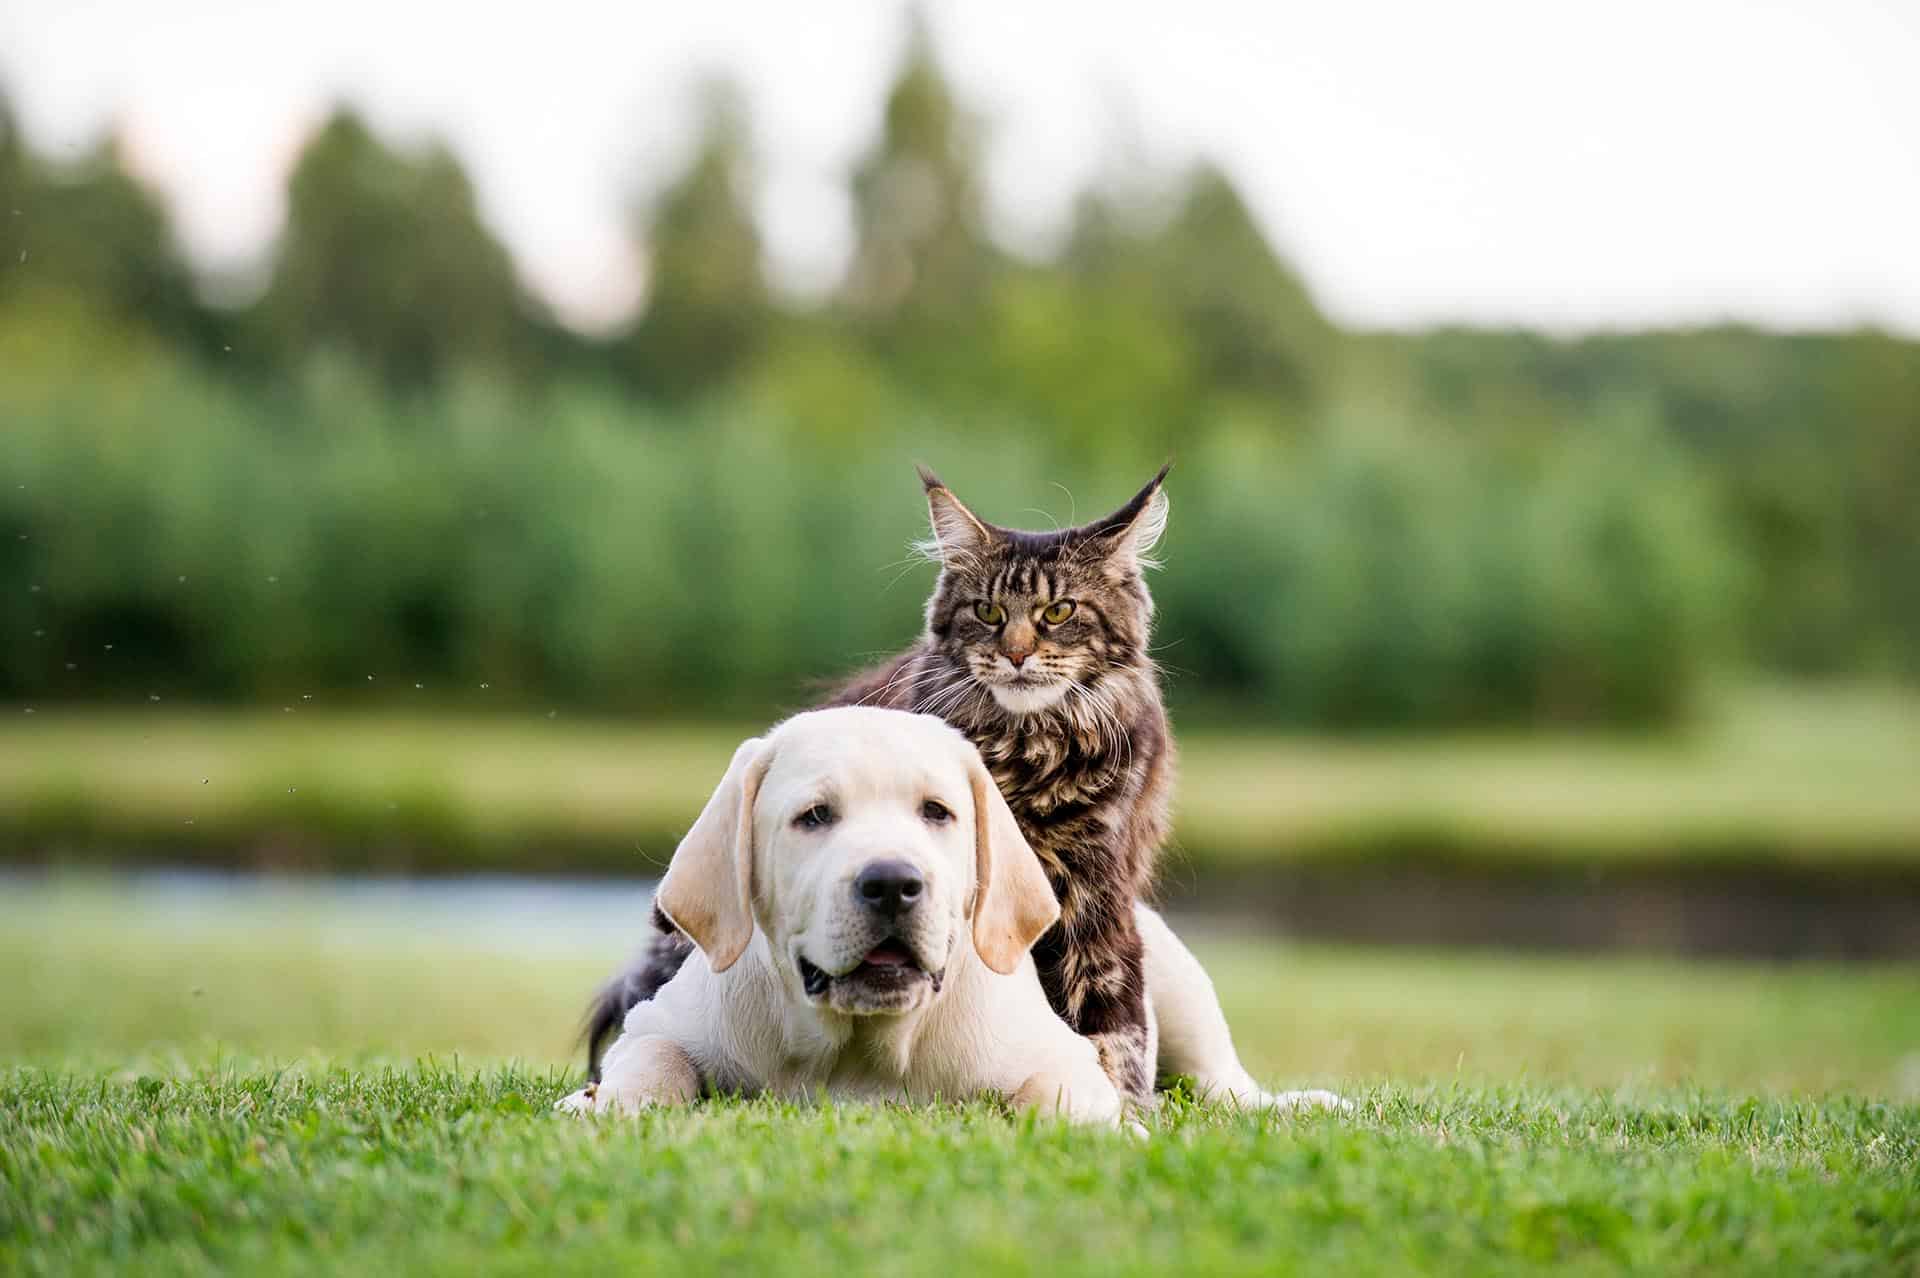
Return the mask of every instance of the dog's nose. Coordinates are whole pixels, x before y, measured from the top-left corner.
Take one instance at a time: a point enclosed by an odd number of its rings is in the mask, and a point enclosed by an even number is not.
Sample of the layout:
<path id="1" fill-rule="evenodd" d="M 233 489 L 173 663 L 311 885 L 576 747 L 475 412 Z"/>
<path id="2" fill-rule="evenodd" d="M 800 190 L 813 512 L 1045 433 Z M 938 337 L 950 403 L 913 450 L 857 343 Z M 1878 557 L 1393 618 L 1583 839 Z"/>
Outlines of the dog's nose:
<path id="1" fill-rule="evenodd" d="M 862 904 L 888 917 L 896 917 L 913 909 L 922 897 L 926 882 L 920 871 L 907 862 L 899 860 L 883 860 L 871 863 L 860 871 L 854 881 L 855 895 Z"/>

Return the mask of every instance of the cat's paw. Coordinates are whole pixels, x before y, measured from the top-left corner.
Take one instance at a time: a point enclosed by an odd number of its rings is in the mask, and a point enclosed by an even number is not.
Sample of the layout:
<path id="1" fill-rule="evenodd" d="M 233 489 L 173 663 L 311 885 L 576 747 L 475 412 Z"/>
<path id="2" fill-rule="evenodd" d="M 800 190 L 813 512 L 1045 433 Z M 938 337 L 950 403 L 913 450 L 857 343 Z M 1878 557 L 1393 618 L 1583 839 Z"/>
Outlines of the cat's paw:
<path id="1" fill-rule="evenodd" d="M 1304 1110 L 1317 1110 L 1350 1114 L 1355 1109 L 1351 1102 L 1330 1091 L 1318 1089 L 1308 1089 L 1275 1093 L 1262 1093 L 1265 1102 L 1261 1107 L 1284 1112 L 1298 1112 Z"/>
<path id="2" fill-rule="evenodd" d="M 1353 1111 L 1353 1104 L 1331 1091 L 1316 1089 L 1270 1092 L 1262 1088 L 1248 1076 L 1216 1081 L 1198 1080 L 1198 1094 L 1207 1101 L 1222 1103 L 1247 1112 L 1266 1111 L 1288 1113 L 1315 1111 L 1349 1113 Z"/>

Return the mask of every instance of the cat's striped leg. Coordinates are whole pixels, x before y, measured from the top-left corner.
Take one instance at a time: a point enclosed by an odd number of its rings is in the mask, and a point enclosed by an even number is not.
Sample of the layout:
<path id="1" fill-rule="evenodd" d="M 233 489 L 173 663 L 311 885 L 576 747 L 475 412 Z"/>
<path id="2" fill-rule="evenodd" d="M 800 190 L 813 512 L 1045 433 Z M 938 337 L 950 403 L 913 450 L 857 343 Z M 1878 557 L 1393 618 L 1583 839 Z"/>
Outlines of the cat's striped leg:
<path id="1" fill-rule="evenodd" d="M 1058 925 L 1035 947 L 1034 954 L 1042 983 L 1056 1011 L 1096 1046 L 1103 1067 L 1125 1102 L 1145 1110 L 1154 1104 L 1155 1044 L 1146 993 L 1143 947 L 1130 901 L 1120 908 L 1076 911 L 1071 935 Z"/>

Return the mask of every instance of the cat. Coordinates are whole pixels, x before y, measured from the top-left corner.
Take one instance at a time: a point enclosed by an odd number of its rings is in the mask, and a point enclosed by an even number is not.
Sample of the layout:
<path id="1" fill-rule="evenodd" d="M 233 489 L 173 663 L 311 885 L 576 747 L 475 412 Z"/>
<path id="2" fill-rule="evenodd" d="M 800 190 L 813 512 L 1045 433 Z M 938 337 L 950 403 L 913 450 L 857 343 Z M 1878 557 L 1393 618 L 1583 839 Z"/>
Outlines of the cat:
<path id="1" fill-rule="evenodd" d="M 1060 901 L 1063 917 L 1032 951 L 1044 988 L 1056 1012 L 1095 1044 L 1108 1074 L 1125 1099 L 1150 1105 L 1155 1069 L 1135 904 L 1151 883 L 1156 852 L 1167 832 L 1174 750 L 1148 645 L 1153 604 L 1142 575 L 1169 515 L 1164 468 L 1125 504 L 1103 518 L 1065 530 L 1034 532 L 997 527 L 978 518 L 930 471 L 920 468 L 933 534 L 920 548 L 940 566 L 920 641 L 896 658 L 843 684 L 824 705 L 871 705 L 940 715 L 974 741 L 1043 865 Z M 590 1075 L 604 1039 L 678 970 L 692 947 L 655 911 L 657 933 L 638 963 L 605 988 L 589 1018 Z"/>

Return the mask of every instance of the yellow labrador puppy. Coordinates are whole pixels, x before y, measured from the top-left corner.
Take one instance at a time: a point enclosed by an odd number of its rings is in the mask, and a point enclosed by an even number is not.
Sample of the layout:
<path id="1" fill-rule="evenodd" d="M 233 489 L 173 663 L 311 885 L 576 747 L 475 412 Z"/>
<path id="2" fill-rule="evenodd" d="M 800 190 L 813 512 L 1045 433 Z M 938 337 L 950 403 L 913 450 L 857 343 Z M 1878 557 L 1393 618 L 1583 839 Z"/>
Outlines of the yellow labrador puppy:
<path id="1" fill-rule="evenodd" d="M 1091 1045 L 1052 1012 L 1027 951 L 1060 914 L 1050 884 L 972 744 L 937 717 L 871 708 L 836 708 L 799 715 L 740 747 L 719 787 L 675 853 L 655 903 L 700 950 L 652 1000 L 636 1005 L 606 1056 L 601 1081 L 563 1099 L 559 1107 L 579 1113 L 691 1102 L 704 1090 L 907 1100 L 1000 1096 L 1016 1105 L 1089 1123 L 1118 1124 L 1122 1106 Z"/>

